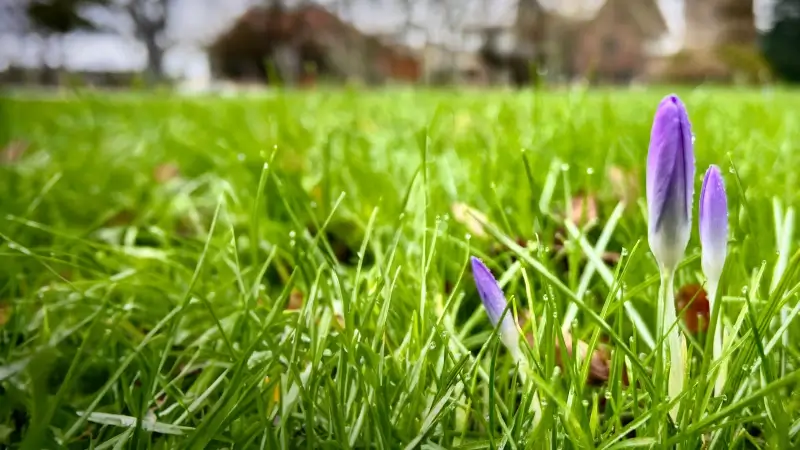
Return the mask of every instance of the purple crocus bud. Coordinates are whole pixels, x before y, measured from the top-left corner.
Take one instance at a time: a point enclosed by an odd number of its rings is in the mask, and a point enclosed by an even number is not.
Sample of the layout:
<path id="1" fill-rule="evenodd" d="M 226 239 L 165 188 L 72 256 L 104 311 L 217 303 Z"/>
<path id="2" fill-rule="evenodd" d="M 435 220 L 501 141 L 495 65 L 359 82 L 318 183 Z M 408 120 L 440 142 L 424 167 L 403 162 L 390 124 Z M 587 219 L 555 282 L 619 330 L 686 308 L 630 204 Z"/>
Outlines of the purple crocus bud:
<path id="1" fill-rule="evenodd" d="M 514 357 L 518 359 L 521 355 L 519 347 L 519 332 L 516 326 L 511 309 L 503 315 L 507 306 L 507 302 L 505 296 L 496 280 L 487 267 L 483 264 L 481 260 L 473 256 L 471 259 L 471 263 L 473 275 L 478 292 L 491 323 L 495 328 L 500 321 L 499 332 L 501 339 Z M 500 323 L 501 316 L 503 317 Z"/>
<path id="2" fill-rule="evenodd" d="M 690 236 L 693 193 L 694 166 L 693 141 L 690 122 L 684 105 L 676 95 L 672 94 L 662 100 L 657 109 L 652 127 L 647 166 L 646 185 L 649 231 L 648 236 L 651 249 L 662 270 L 673 271 L 682 258 Z"/>
<path id="3" fill-rule="evenodd" d="M 706 172 L 701 189 L 699 208 L 699 229 L 702 252 L 701 262 L 704 273 L 710 282 L 716 283 L 720 278 L 727 254 L 728 228 L 728 212 L 726 194 L 723 180 L 719 166 L 711 165 Z"/>

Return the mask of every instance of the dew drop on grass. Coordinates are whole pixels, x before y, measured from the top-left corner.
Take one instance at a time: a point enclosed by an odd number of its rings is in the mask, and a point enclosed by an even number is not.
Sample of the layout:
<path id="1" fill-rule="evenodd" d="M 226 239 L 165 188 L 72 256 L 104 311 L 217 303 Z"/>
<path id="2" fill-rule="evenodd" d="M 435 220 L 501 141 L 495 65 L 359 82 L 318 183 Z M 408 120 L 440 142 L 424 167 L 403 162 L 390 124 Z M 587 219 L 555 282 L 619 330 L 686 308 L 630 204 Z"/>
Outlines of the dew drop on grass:
<path id="1" fill-rule="evenodd" d="M 594 168 L 590 167 L 586 169 L 587 176 L 588 175 L 593 175 L 594 173 Z"/>
<path id="2" fill-rule="evenodd" d="M 639 353 L 639 355 L 638 356 L 640 360 L 644 360 L 646 359 L 646 355 L 643 353 Z"/>
<path id="3" fill-rule="evenodd" d="M 743 286 L 741 291 L 743 295 L 746 295 L 748 291 L 748 287 L 747 286 Z"/>
<path id="4" fill-rule="evenodd" d="M 466 241 L 470 241 L 472 236 L 471 235 L 470 233 L 466 233 L 465 235 L 465 239 Z"/>
<path id="5" fill-rule="evenodd" d="M 263 165 L 263 170 L 268 170 L 269 168 L 269 163 L 267 162 L 266 161 Z"/>
<path id="6" fill-rule="evenodd" d="M 291 230 L 289 233 L 289 237 L 292 239 L 294 239 L 296 236 L 296 232 L 295 230 Z"/>
<path id="7" fill-rule="evenodd" d="M 611 399 L 612 397 L 612 392 L 610 390 L 606 390 L 604 393 L 605 400 L 606 399 Z"/>
<path id="8" fill-rule="evenodd" d="M 399 221 L 400 220 L 404 219 L 405 215 L 405 213 L 400 213 L 400 215 L 398 217 Z"/>
<path id="9" fill-rule="evenodd" d="M 588 400 L 584 399 L 582 402 L 582 404 L 584 407 L 588 407 L 590 403 Z"/>
<path id="10" fill-rule="evenodd" d="M 245 155 L 243 153 L 239 153 L 237 156 L 237 158 L 240 162 L 245 161 Z"/>
<path id="11" fill-rule="evenodd" d="M 721 400 L 722 398 L 722 402 L 727 402 L 727 395 L 723 394 Z"/>
<path id="12" fill-rule="evenodd" d="M 730 166 L 729 169 L 729 173 L 734 174 L 736 173 L 736 171 L 734 167 L 735 166 Z"/>
<path id="13" fill-rule="evenodd" d="M 293 239 L 291 239 L 289 243 L 290 248 L 291 247 L 295 247 L 296 243 L 297 242 Z"/>
<path id="14" fill-rule="evenodd" d="M 561 170 L 565 172 L 569 170 L 570 169 L 570 165 L 566 163 L 563 163 L 561 166 Z"/>
<path id="15" fill-rule="evenodd" d="M 627 248 L 623 247 L 620 252 L 620 256 L 623 257 L 624 257 L 628 255 L 628 251 Z"/>
<path id="16" fill-rule="evenodd" d="M 310 206 L 312 209 L 316 209 L 317 207 L 317 203 L 314 201 L 313 200 L 310 204 Z"/>
<path id="17" fill-rule="evenodd" d="M 429 346 L 430 350 L 434 350 L 436 348 L 436 344 L 435 342 L 431 342 Z"/>

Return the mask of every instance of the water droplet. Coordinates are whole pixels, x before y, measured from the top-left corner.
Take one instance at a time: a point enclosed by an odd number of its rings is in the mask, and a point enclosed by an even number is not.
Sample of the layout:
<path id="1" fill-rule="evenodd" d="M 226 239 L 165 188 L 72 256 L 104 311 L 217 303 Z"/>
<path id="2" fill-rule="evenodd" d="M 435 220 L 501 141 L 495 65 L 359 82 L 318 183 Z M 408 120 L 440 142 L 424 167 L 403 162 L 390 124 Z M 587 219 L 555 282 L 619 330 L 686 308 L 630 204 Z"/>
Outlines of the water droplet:
<path id="1" fill-rule="evenodd" d="M 399 220 L 401 220 L 405 217 L 405 213 L 400 213 L 400 215 L 398 217 Z"/>
<path id="2" fill-rule="evenodd" d="M 310 204 L 310 206 L 312 209 L 316 209 L 317 207 L 317 203 L 314 201 L 313 200 Z"/>
<path id="3" fill-rule="evenodd" d="M 563 163 L 561 166 L 561 170 L 564 171 L 568 171 L 570 169 L 570 165 L 566 163 Z"/>
<path id="4" fill-rule="evenodd" d="M 584 399 L 582 402 L 582 404 L 584 407 L 588 407 L 590 403 L 588 400 Z"/>
<path id="5" fill-rule="evenodd" d="M 692 134 L 692 144 L 694 144 L 696 140 L 696 136 L 693 132 Z"/>
<path id="6" fill-rule="evenodd" d="M 748 286 L 743 286 L 741 291 L 743 295 L 746 295 L 748 291 Z"/>
<path id="7" fill-rule="evenodd" d="M 434 350 L 436 348 L 436 344 L 435 342 L 431 342 L 429 346 L 430 350 Z"/>
<path id="8" fill-rule="evenodd" d="M 776 257 L 777 256 L 781 256 L 779 255 L 781 254 L 779 250 L 775 252 Z"/>
<path id="9" fill-rule="evenodd" d="M 436 214 L 435 220 L 437 223 L 441 222 L 441 216 L 437 215 Z"/>
<path id="10" fill-rule="evenodd" d="M 543 407 L 547 407 L 548 403 L 546 399 L 542 399 L 541 402 L 541 406 Z"/>
<path id="11" fill-rule="evenodd" d="M 633 344 L 635 340 L 636 339 L 632 336 L 630 336 L 629 339 L 630 344 Z"/>
<path id="12" fill-rule="evenodd" d="M 606 399 L 611 399 L 612 397 L 612 392 L 610 390 L 606 390 L 604 393 L 605 400 Z"/>
<path id="13" fill-rule="evenodd" d="M 554 311 L 552 314 L 552 317 L 555 319 L 559 318 L 558 317 L 557 312 Z"/>
<path id="14" fill-rule="evenodd" d="M 727 402 L 727 395 L 725 394 L 723 394 L 721 398 L 722 400 L 722 402 Z"/>
<path id="15" fill-rule="evenodd" d="M 646 354 L 644 353 L 639 353 L 638 358 L 641 360 L 645 360 L 646 358 Z"/>
<path id="16" fill-rule="evenodd" d="M 295 247 L 296 243 L 297 242 L 293 239 L 291 239 L 289 243 L 290 248 L 291 247 Z"/>
<path id="17" fill-rule="evenodd" d="M 553 370 L 552 377 L 552 378 L 556 378 L 560 376 L 561 372 L 561 368 L 559 366 L 555 366 Z"/>
<path id="18" fill-rule="evenodd" d="M 291 230 L 289 233 L 289 237 L 291 238 L 295 238 L 296 236 L 296 232 L 295 230 Z"/>
<path id="19" fill-rule="evenodd" d="M 465 235 L 465 239 L 466 241 L 470 241 L 472 236 L 471 235 L 470 233 L 466 233 Z"/>
<path id="20" fill-rule="evenodd" d="M 445 222 L 449 221 L 450 217 L 449 214 L 444 214 L 443 219 L 444 223 Z"/>
<path id="21" fill-rule="evenodd" d="M 263 170 L 268 170 L 269 168 L 269 163 L 267 162 L 266 161 L 263 165 Z"/>
<path id="22" fill-rule="evenodd" d="M 595 170 L 591 167 L 590 167 L 586 169 L 587 176 L 588 175 L 593 175 Z"/>
<path id="23" fill-rule="evenodd" d="M 245 160 L 245 154 L 241 153 L 240 152 L 237 156 L 237 158 L 240 162 Z"/>
<path id="24" fill-rule="evenodd" d="M 627 248 L 624 247 L 621 249 L 620 256 L 624 257 L 628 255 L 628 251 Z"/>
<path id="25" fill-rule="evenodd" d="M 571 325 L 572 329 L 576 329 L 578 327 L 578 323 L 577 319 L 573 319 L 571 323 Z"/>
<path id="26" fill-rule="evenodd" d="M 736 172 L 735 168 L 733 167 L 735 166 L 731 166 L 729 167 L 729 171 L 731 174 L 735 174 Z"/>
<path id="27" fill-rule="evenodd" d="M 549 295 L 548 294 L 544 294 L 543 296 L 543 300 L 546 301 L 550 300 L 549 299 Z"/>

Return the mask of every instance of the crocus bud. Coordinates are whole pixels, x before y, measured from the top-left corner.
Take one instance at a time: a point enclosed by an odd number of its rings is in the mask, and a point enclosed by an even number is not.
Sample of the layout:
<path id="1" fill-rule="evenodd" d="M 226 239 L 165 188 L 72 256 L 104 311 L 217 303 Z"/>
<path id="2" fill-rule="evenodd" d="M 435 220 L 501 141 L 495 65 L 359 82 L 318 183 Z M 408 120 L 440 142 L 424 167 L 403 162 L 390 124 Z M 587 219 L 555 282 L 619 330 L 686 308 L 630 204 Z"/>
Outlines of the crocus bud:
<path id="1" fill-rule="evenodd" d="M 487 267 L 477 257 L 472 257 L 471 262 L 473 275 L 478 292 L 491 323 L 495 328 L 500 321 L 499 334 L 503 343 L 517 360 L 521 360 L 521 355 L 519 343 L 520 334 L 516 326 L 516 323 L 510 310 L 503 315 L 507 305 L 506 299 L 498 283 Z M 501 316 L 503 317 L 500 323 Z"/>
<path id="2" fill-rule="evenodd" d="M 709 309 L 713 312 L 713 306 L 718 297 L 718 285 L 722 272 L 727 254 L 728 228 L 728 215 L 727 202 L 723 179 L 719 167 L 711 165 L 705 175 L 701 189 L 699 209 L 699 230 L 702 249 L 701 264 L 706 277 L 709 295 Z M 722 352 L 722 336 L 723 322 L 717 318 L 713 339 L 712 354 L 712 360 L 717 360 Z M 720 366 L 715 385 L 715 393 L 720 396 L 724 388 L 725 379 L 727 375 L 727 362 Z"/>
<path id="3" fill-rule="evenodd" d="M 699 208 L 699 231 L 702 250 L 701 262 L 704 274 L 710 281 L 717 282 L 720 278 L 727 254 L 728 228 L 728 213 L 727 202 L 723 179 L 719 167 L 711 165 L 706 172 L 701 189 Z"/>
<path id="4" fill-rule="evenodd" d="M 646 188 L 649 230 L 648 237 L 651 249 L 662 270 L 673 270 L 683 257 L 690 235 L 693 192 L 693 182 L 695 171 L 691 125 L 684 105 L 676 95 L 669 95 L 660 102 L 652 125 L 646 177 Z"/>

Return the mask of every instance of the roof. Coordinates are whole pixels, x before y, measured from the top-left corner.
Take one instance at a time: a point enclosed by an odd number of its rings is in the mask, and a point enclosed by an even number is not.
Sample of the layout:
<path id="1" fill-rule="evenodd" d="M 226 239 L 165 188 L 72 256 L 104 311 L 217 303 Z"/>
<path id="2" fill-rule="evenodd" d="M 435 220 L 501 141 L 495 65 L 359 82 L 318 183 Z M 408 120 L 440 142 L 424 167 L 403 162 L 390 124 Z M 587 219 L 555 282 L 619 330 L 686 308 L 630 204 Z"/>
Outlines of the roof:
<path id="1" fill-rule="evenodd" d="M 656 0 L 493 0 L 491 6 L 485 6 L 490 2 L 478 2 L 477 8 L 471 8 L 464 28 L 469 31 L 483 31 L 508 29 L 514 26 L 520 7 L 524 7 L 523 2 L 532 2 L 530 6 L 539 6 L 543 12 L 561 17 L 565 19 L 579 22 L 590 21 L 598 17 L 608 7 L 619 7 L 628 14 L 641 29 L 644 34 L 650 38 L 657 38 L 668 31 L 667 23 Z"/>

